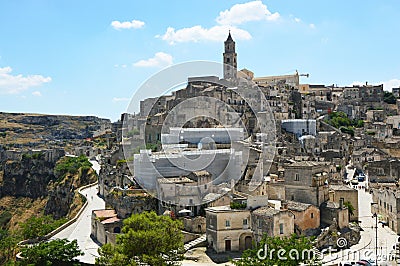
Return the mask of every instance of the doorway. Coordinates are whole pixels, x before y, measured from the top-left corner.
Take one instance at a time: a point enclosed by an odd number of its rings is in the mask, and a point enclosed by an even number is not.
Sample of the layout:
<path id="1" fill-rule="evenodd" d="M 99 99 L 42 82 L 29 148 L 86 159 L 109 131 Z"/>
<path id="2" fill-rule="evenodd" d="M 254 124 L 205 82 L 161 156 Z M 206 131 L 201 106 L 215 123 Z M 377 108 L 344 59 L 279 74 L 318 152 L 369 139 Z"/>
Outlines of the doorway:
<path id="1" fill-rule="evenodd" d="M 231 240 L 225 240 L 225 251 L 231 251 Z"/>

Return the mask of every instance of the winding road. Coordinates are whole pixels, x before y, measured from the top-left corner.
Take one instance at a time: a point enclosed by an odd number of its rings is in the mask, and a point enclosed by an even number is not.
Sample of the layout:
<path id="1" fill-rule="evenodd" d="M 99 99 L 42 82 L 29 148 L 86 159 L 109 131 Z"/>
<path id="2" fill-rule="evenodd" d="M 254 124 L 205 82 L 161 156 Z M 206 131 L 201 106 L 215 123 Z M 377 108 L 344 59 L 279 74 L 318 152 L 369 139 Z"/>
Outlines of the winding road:
<path id="1" fill-rule="evenodd" d="M 76 239 L 78 243 L 79 247 L 85 254 L 76 258 L 80 261 L 89 264 L 94 264 L 95 258 L 99 256 L 98 251 L 99 245 L 90 237 L 91 231 L 91 218 L 92 210 L 101 209 L 105 209 L 105 204 L 104 200 L 97 196 L 97 191 L 98 187 L 96 185 L 88 188 L 84 189 L 80 192 L 82 195 L 86 196 L 88 204 L 76 222 L 73 223 L 52 237 L 51 239 L 61 239 L 66 238 L 71 241 Z M 100 166 L 97 161 L 90 161 L 92 164 L 92 168 L 99 174 Z"/>

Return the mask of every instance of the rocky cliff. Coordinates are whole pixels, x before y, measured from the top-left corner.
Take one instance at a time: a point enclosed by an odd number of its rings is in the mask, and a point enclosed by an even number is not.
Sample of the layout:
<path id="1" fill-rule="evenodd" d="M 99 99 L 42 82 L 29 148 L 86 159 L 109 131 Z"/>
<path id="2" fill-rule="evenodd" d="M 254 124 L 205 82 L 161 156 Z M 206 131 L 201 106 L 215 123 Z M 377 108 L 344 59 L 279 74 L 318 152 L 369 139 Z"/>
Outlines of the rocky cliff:
<path id="1" fill-rule="evenodd" d="M 97 177 L 93 169 L 80 169 L 77 174 L 72 175 L 68 174 L 63 178 L 61 182 L 51 182 L 48 187 L 49 189 L 49 198 L 44 211 L 46 215 L 50 214 L 56 219 L 58 219 L 67 216 L 70 218 L 74 215 L 83 204 L 83 200 L 77 191 L 79 187 L 92 183 L 96 181 Z"/>
<path id="2" fill-rule="evenodd" d="M 33 203 L 40 199 L 41 205 L 41 209 L 36 211 L 36 215 L 43 212 L 51 215 L 56 219 L 73 216 L 83 204 L 83 200 L 76 190 L 80 187 L 96 181 L 97 176 L 94 170 L 89 166 L 90 164 L 85 158 L 85 167 L 76 166 L 77 168 L 72 175 L 67 172 L 59 173 L 55 170 L 60 161 L 56 163 L 51 161 L 46 160 L 45 156 L 39 154 L 35 156 L 24 156 L 19 160 L 7 160 L 2 163 L 0 169 L 0 199 L 10 197 L 17 199 L 31 199 Z"/>
<path id="3" fill-rule="evenodd" d="M 23 197 L 28 197 L 34 199 L 41 197 L 46 197 L 48 193 L 47 187 L 50 182 L 56 179 L 54 172 L 55 163 L 49 162 L 41 158 L 32 158 L 24 157 L 18 161 L 13 161 L 9 160 L 3 163 L 3 169 L 4 169 L 2 182 L 0 186 L 0 197 L 8 196 Z"/>
<path id="4" fill-rule="evenodd" d="M 106 125 L 111 123 L 110 119 L 105 119 L 92 116 L 79 116 L 57 115 L 28 114 L 18 113 L 6 113 L 0 112 L 0 133 L 1 143 L 5 145 L 10 145 L 13 147 L 32 147 L 37 148 L 42 146 L 44 147 L 51 143 L 55 145 L 60 144 L 60 140 L 77 140 L 92 137 L 93 131 L 100 129 L 102 125 Z"/>

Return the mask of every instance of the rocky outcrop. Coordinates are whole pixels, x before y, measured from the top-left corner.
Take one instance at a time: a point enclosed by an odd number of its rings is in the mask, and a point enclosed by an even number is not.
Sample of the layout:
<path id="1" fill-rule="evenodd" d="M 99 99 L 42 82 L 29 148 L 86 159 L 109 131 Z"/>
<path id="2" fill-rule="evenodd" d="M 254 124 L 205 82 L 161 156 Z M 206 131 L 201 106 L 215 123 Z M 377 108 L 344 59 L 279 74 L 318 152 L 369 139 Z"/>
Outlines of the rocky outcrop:
<path id="1" fill-rule="evenodd" d="M 82 200 L 76 190 L 80 187 L 95 182 L 97 178 L 95 173 L 94 173 L 93 169 L 85 170 L 81 170 L 75 175 L 71 175 L 67 174 L 61 182 L 49 183 L 49 199 L 46 205 L 45 210 L 45 215 L 49 214 L 53 216 L 53 218 L 58 219 L 66 216 L 70 213 L 72 209 L 79 206 Z"/>
<path id="2" fill-rule="evenodd" d="M 39 147 L 48 147 L 49 142 L 58 147 L 63 146 L 63 142 L 60 142 L 60 140 L 72 141 L 85 139 L 93 137 L 93 132 L 99 130 L 103 126 L 110 125 L 111 121 L 108 119 L 104 119 L 93 116 L 79 116 L 57 115 L 28 114 L 18 113 L 4 113 L 0 112 L 0 138 L 2 138 L 2 143 L 13 148 L 20 147 L 25 147 L 37 149 Z"/>
<path id="3" fill-rule="evenodd" d="M 32 158 L 24 157 L 18 161 L 7 161 L 3 163 L 3 167 L 4 171 L 3 176 L 3 182 L 0 188 L 0 197 L 6 196 L 25 197 L 33 198 L 34 199 L 47 196 L 47 185 L 52 181 L 56 180 L 54 172 L 55 163 L 47 161 L 42 158 Z"/>
<path id="4" fill-rule="evenodd" d="M 128 217 L 132 214 L 137 213 L 141 213 L 144 211 L 150 211 L 158 209 L 158 203 L 157 199 L 148 194 L 143 190 L 140 189 L 136 190 L 126 190 L 115 188 L 105 197 L 106 204 L 116 211 L 119 217 L 123 219 Z"/>
<path id="5" fill-rule="evenodd" d="M 320 250 L 331 247 L 335 249 L 340 249 L 347 248 L 358 243 L 360 241 L 361 237 L 360 233 L 361 229 L 358 225 L 354 224 L 355 225 L 351 224 L 347 227 L 340 229 L 337 224 L 336 219 L 327 229 L 323 230 L 316 240 L 315 246 Z"/>

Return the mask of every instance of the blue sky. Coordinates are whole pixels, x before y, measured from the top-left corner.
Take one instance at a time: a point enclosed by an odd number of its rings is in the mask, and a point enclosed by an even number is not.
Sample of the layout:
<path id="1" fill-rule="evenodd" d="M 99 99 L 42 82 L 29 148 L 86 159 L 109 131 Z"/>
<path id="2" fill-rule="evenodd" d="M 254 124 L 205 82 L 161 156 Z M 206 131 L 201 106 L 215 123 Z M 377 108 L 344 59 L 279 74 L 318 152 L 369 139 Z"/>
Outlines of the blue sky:
<path id="1" fill-rule="evenodd" d="M 22 1 L 2 0 L 0 4 L 0 112 L 30 112 L 56 114 L 95 115 L 115 120 L 125 111 L 134 92 L 148 78 L 168 65 L 195 60 L 222 61 L 223 44 L 229 28 L 236 43 L 238 58 L 238 69 L 245 68 L 253 71 L 256 76 L 277 75 L 294 73 L 296 69 L 301 73 L 309 73 L 311 77 L 301 79 L 301 83 L 347 85 L 367 81 L 371 84 L 384 83 L 386 89 L 400 85 L 400 29 L 398 19 L 400 4 L 399 0 L 385 1 L 327 1 L 313 0 L 229 1 L 225 0 L 181 1 L 52 1 L 37 0 Z"/>

